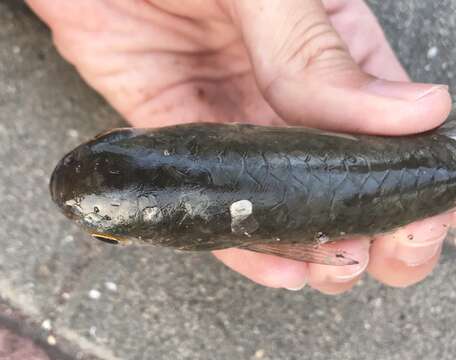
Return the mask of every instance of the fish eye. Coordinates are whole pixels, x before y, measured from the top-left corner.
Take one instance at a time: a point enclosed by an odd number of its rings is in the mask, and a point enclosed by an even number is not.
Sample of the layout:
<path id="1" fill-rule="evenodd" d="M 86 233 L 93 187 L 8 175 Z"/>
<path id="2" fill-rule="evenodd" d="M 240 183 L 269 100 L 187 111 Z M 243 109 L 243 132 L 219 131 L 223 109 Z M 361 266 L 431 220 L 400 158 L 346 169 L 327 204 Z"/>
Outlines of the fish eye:
<path id="1" fill-rule="evenodd" d="M 120 243 L 119 240 L 116 239 L 112 237 L 106 235 L 96 234 L 92 234 L 92 237 L 100 241 L 110 244 L 117 245 Z"/>

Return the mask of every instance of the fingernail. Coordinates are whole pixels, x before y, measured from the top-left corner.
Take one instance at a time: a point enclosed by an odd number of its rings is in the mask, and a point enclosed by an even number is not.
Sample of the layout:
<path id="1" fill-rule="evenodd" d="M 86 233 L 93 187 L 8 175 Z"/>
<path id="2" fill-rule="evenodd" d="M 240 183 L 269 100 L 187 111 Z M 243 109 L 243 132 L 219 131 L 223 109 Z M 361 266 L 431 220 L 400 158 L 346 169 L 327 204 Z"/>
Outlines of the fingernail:
<path id="1" fill-rule="evenodd" d="M 410 101 L 418 101 L 424 98 L 427 98 L 443 91 L 448 93 L 449 89 L 448 85 L 432 84 L 418 83 L 396 82 L 378 79 L 371 82 L 363 88 L 365 90 L 373 94 L 396 99 Z"/>
<path id="2" fill-rule="evenodd" d="M 370 245 L 370 239 L 365 239 L 367 240 L 363 240 L 363 244 L 366 248 L 366 251 L 360 253 L 357 258 L 358 264 L 354 265 L 345 266 L 336 268 L 334 272 L 331 275 L 329 280 L 336 283 L 345 283 L 350 282 L 360 276 L 366 269 L 368 265 L 369 261 L 369 253 L 368 249 Z"/>
<path id="3" fill-rule="evenodd" d="M 412 244 L 413 239 L 410 239 L 410 243 L 406 243 L 403 241 L 398 241 L 395 251 L 395 257 L 410 267 L 414 267 L 422 265 L 426 263 L 434 257 L 440 250 L 442 246 L 444 240 L 446 236 L 446 231 L 445 234 L 436 237 L 430 238 L 423 242 Z"/>
<path id="4" fill-rule="evenodd" d="M 416 101 L 418 101 L 424 98 L 427 98 L 432 96 L 440 92 L 449 92 L 449 86 L 445 85 L 436 85 L 424 91 L 420 94 L 419 94 L 415 100 Z"/>
<path id="5" fill-rule="evenodd" d="M 287 290 L 294 291 L 298 291 L 303 289 L 307 284 L 307 282 L 305 282 L 295 287 L 290 287 L 284 288 Z"/>
<path id="6" fill-rule="evenodd" d="M 367 261 L 363 261 L 356 265 L 347 266 L 347 268 L 350 267 L 350 269 L 345 269 L 348 271 L 341 272 L 333 276 L 331 280 L 336 283 L 344 283 L 352 281 L 363 273 L 367 267 L 368 263 L 368 259 Z"/>

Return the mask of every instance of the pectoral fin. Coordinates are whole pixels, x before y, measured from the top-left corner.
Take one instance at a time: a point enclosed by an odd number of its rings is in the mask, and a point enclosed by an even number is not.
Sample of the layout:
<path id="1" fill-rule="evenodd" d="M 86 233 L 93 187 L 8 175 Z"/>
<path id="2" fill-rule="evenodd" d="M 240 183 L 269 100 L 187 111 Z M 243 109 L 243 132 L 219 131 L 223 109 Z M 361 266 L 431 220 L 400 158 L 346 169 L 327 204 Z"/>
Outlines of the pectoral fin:
<path id="1" fill-rule="evenodd" d="M 327 247 L 323 245 L 303 244 L 264 243 L 260 244 L 250 244 L 239 248 L 257 252 L 286 258 L 298 261 L 335 266 L 339 266 L 354 265 L 360 263 L 347 252 Z"/>

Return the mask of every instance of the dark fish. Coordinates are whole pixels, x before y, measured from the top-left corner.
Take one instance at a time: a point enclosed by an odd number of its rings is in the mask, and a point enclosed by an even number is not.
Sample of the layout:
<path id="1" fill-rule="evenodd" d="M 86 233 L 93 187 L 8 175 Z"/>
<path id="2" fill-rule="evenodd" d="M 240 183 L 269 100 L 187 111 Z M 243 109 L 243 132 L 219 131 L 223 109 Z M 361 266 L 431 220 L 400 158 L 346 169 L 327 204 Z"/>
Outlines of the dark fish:
<path id="1" fill-rule="evenodd" d="M 350 255 L 318 245 L 351 236 L 381 233 L 448 210 L 456 206 L 456 117 L 454 113 L 441 128 L 424 134 L 402 137 L 390 137 L 338 134 L 297 127 L 264 127 L 242 124 L 198 123 L 151 129 L 118 129 L 105 133 L 78 147 L 63 158 L 53 173 L 50 186 L 53 199 L 66 215 L 80 224 L 96 238 L 110 243 L 163 245 L 183 250 L 209 250 L 238 247 L 300 260 L 336 265 L 357 263 Z"/>

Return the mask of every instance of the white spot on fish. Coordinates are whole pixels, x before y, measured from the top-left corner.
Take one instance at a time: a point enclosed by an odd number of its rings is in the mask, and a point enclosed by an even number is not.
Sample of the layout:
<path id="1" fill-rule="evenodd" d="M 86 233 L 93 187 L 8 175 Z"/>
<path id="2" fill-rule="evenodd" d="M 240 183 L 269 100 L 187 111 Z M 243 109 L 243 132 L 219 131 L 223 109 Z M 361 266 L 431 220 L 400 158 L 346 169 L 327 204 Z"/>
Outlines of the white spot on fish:
<path id="1" fill-rule="evenodd" d="M 68 199 L 70 200 L 65 201 L 65 205 L 69 207 L 78 208 L 79 211 L 80 209 L 80 202 L 79 204 L 76 200 L 72 199 Z"/>
<path id="2" fill-rule="evenodd" d="M 84 216 L 84 221 L 89 224 L 93 225 L 97 225 L 99 223 L 103 220 L 103 218 L 102 216 L 95 213 L 89 213 Z"/>
<path id="3" fill-rule="evenodd" d="M 233 233 L 240 234 L 250 237 L 252 233 L 258 229 L 258 224 L 256 220 L 252 217 L 253 209 L 253 204 L 248 200 L 240 200 L 235 202 L 230 205 L 231 225 L 231 229 Z"/>
<path id="4" fill-rule="evenodd" d="M 191 216 L 195 215 L 194 214 L 194 210 L 191 204 L 187 202 L 185 204 L 184 202 L 184 207 L 188 215 L 189 214 Z"/>
<path id="5" fill-rule="evenodd" d="M 323 244 L 329 241 L 330 241 L 329 235 L 328 237 L 324 232 L 319 232 L 315 235 L 315 239 L 318 243 L 319 244 Z"/>
<path id="6" fill-rule="evenodd" d="M 143 218 L 144 221 L 154 223 L 154 224 L 158 223 L 163 219 L 163 215 L 161 211 L 158 207 L 154 206 L 155 207 L 147 207 L 142 210 Z"/>
<path id="7" fill-rule="evenodd" d="M 231 204 L 230 209 L 230 213 L 233 220 L 242 220 L 246 218 L 251 215 L 253 211 L 253 207 L 252 203 L 248 200 L 241 200 Z"/>
<path id="8" fill-rule="evenodd" d="M 179 200 L 184 208 L 187 216 L 191 218 L 199 218 L 203 219 L 207 221 L 210 219 L 209 205 L 211 201 L 208 197 L 200 192 L 189 192 L 187 193 L 183 193 Z"/>

